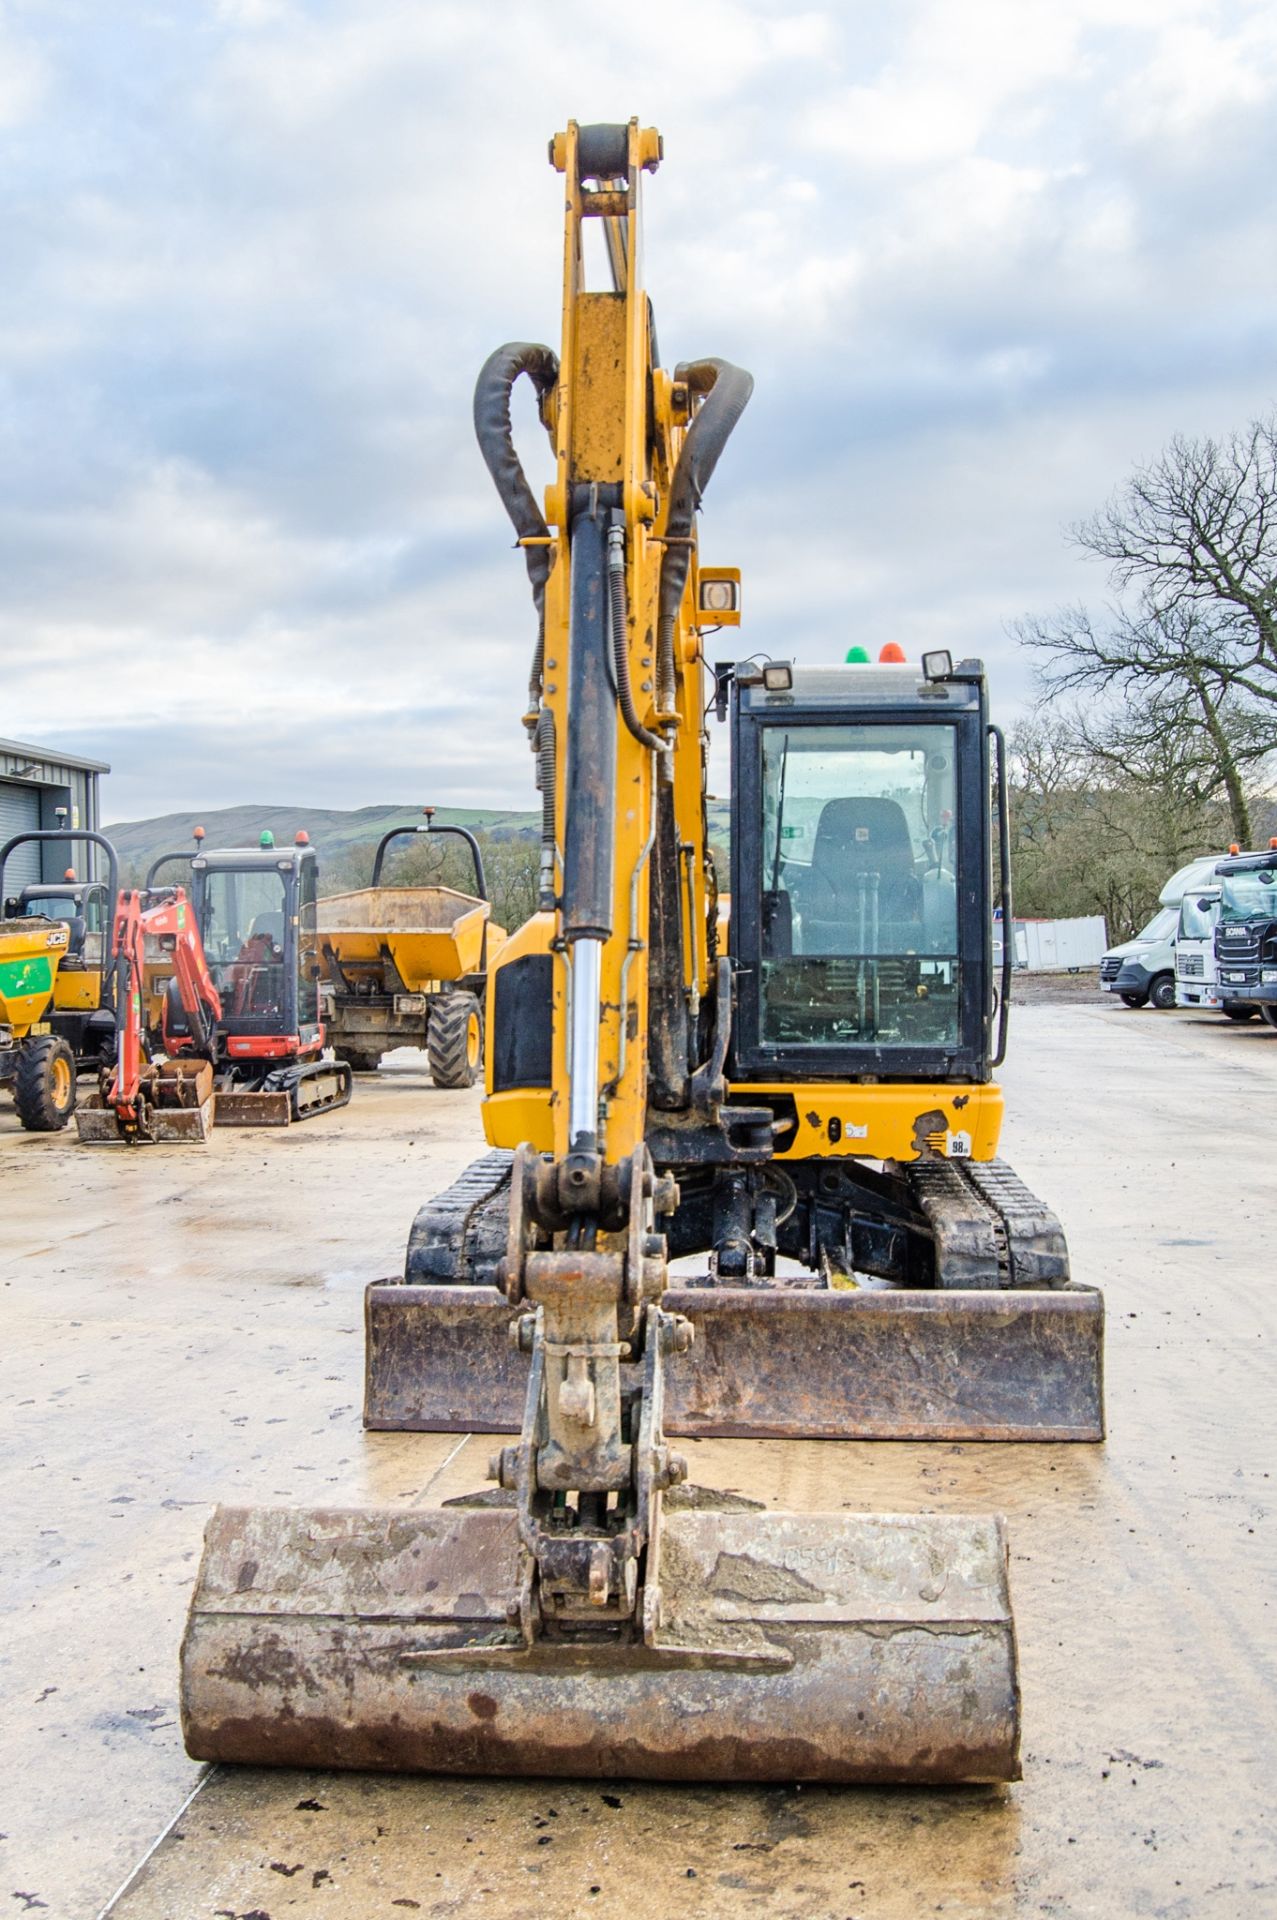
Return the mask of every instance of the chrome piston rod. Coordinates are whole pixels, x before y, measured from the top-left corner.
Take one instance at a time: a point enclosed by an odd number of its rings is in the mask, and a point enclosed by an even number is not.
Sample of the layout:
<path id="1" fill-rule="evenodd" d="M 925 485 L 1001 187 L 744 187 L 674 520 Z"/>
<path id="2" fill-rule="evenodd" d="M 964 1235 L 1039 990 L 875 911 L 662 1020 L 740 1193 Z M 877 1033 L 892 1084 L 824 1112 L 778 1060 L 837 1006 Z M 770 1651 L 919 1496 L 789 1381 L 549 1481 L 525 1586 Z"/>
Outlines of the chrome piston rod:
<path id="1" fill-rule="evenodd" d="M 569 1146 L 574 1150 L 580 1147 L 592 1148 L 597 1145 L 602 939 L 581 935 L 572 944 L 572 990 L 570 1040 Z"/>

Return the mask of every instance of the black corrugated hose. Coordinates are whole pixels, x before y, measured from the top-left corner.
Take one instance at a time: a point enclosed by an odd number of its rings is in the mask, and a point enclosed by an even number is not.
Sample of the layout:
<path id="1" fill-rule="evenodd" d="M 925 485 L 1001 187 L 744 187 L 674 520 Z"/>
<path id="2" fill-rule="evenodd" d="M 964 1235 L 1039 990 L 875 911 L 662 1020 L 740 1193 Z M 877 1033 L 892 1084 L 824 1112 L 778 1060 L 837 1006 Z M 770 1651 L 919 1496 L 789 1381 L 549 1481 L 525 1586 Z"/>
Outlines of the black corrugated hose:
<path id="1" fill-rule="evenodd" d="M 753 376 L 723 359 L 710 358 L 676 367 L 675 378 L 706 395 L 686 435 L 673 476 L 665 536 L 667 543 L 662 560 L 658 609 L 658 708 L 668 713 L 675 699 L 674 632 L 691 561 L 690 543 L 696 512 L 723 449 L 753 392 Z"/>
<path id="2" fill-rule="evenodd" d="M 557 383 L 560 362 L 553 351 L 542 344 L 514 342 L 495 349 L 481 369 L 475 388 L 473 414 L 479 448 L 519 539 L 548 539 L 549 529 L 524 472 L 513 442 L 510 403 L 514 384 L 523 373 L 532 380 L 540 403 Z M 550 549 L 545 545 L 525 546 L 523 550 L 538 616 L 538 637 L 529 687 L 530 705 L 534 711 L 540 705 L 544 648 L 544 594 L 551 564 Z"/>

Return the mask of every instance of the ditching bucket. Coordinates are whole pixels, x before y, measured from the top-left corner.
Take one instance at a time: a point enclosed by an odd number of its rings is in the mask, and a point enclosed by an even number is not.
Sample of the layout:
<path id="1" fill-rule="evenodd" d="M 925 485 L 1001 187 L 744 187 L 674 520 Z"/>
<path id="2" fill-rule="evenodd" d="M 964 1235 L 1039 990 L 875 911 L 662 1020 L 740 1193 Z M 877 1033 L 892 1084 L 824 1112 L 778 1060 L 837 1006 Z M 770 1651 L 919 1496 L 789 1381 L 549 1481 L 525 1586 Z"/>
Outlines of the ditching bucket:
<path id="1" fill-rule="evenodd" d="M 309 1767 L 676 1780 L 952 1784 L 1018 1779 L 1018 1678 L 1002 1523 L 993 1517 L 816 1515 L 708 1510 L 669 1499 L 661 1519 L 660 1630 L 655 1645 L 522 1644 L 508 1619 L 519 1571 L 518 1515 L 508 1507 L 464 1507 L 413 1512 L 219 1508 L 211 1519 L 182 1651 L 182 1720 L 188 1753 L 200 1760 Z"/>
<path id="2" fill-rule="evenodd" d="M 131 1135 L 122 1126 L 115 1110 L 98 1093 L 77 1105 L 75 1117 L 80 1141 L 89 1144 L 200 1144 L 206 1141 L 213 1124 L 214 1102 L 212 1069 L 205 1060 L 175 1057 L 149 1067 L 143 1075 L 143 1091 L 146 1103 L 146 1128 Z"/>

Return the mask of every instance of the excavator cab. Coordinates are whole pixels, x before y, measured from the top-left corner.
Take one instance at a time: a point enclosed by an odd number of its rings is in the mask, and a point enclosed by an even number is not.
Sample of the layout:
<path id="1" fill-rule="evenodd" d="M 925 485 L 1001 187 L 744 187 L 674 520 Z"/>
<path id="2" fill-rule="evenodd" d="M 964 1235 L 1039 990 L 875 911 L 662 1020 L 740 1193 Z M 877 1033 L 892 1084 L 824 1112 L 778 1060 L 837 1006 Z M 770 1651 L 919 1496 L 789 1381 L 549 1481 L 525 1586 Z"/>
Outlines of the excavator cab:
<path id="1" fill-rule="evenodd" d="M 221 996 L 227 1049 L 235 1058 L 269 1057 L 282 1036 L 288 1036 L 297 1053 L 310 1053 L 322 1046 L 317 979 L 317 859 L 309 845 L 282 850 L 272 847 L 199 852 L 190 863 L 194 902 L 208 968 Z"/>
<path id="2" fill-rule="evenodd" d="M 867 1072 L 893 1080 L 986 1081 L 994 1048 L 991 937 L 987 877 L 991 869 L 990 755 L 984 680 L 978 663 L 967 662 L 961 678 L 925 680 L 906 665 L 794 670 L 784 691 L 769 691 L 752 675 L 733 691 L 733 815 L 730 941 L 737 993 L 729 1076 L 733 1082 L 857 1077 Z"/>
<path id="3" fill-rule="evenodd" d="M 322 1059 L 325 1037 L 320 1008 L 317 918 L 318 868 L 316 852 L 302 833 L 291 847 L 279 848 L 265 831 L 257 848 L 197 850 L 189 864 L 193 906 L 207 968 L 222 1005 L 216 1025 L 217 1076 L 216 1119 L 218 1125 L 282 1125 L 347 1103 L 351 1090 L 351 1072 L 346 1064 Z M 180 1010 L 169 1006 L 170 1031 L 180 1031 Z"/>

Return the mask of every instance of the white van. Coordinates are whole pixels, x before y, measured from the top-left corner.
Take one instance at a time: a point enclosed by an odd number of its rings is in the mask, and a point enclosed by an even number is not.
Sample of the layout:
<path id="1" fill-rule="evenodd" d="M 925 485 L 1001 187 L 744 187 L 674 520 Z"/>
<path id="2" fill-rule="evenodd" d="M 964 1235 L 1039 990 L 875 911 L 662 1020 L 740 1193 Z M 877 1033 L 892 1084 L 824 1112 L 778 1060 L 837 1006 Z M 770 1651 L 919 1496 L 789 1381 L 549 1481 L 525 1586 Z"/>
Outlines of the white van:
<path id="1" fill-rule="evenodd" d="M 1176 1007 L 1175 942 L 1181 903 L 1188 890 L 1214 885 L 1214 866 L 1225 854 L 1201 856 L 1178 870 L 1165 884 L 1159 896 L 1159 909 L 1138 936 L 1107 951 L 1100 962 L 1100 990 L 1117 994 L 1128 1007 L 1137 1008 L 1148 1004 L 1163 1010 Z"/>

